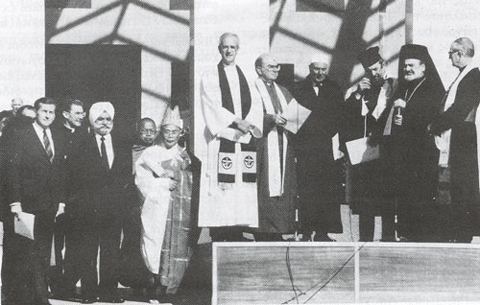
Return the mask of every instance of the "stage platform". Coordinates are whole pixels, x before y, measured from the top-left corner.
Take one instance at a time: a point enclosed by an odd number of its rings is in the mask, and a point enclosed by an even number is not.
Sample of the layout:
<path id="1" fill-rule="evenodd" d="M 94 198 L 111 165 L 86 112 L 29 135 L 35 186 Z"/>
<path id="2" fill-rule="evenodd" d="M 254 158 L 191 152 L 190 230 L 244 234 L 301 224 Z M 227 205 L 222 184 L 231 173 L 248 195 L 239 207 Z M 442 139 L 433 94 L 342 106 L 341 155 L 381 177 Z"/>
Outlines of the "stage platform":
<path id="1" fill-rule="evenodd" d="M 480 245 L 474 244 L 394 243 L 358 243 L 282 242 L 248 242 L 246 243 L 214 243 L 212 251 L 213 262 L 212 297 L 212 304 L 360 304 L 364 303 L 399 304 L 480 304 Z"/>

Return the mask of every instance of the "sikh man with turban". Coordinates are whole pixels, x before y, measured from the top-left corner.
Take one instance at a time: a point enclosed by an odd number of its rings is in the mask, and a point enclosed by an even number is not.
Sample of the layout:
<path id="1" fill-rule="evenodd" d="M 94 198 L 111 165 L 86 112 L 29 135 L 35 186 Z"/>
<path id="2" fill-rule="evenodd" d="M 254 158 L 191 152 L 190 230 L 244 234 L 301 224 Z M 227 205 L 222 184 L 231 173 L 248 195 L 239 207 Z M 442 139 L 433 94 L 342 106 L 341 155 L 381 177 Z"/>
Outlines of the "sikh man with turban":
<path id="1" fill-rule="evenodd" d="M 77 281 L 81 278 L 82 290 L 81 299 L 82 303 L 92 303 L 96 301 L 114 303 L 120 303 L 124 301 L 117 293 L 119 270 L 120 245 L 122 224 L 127 206 L 131 201 L 127 191 L 127 185 L 132 182 L 132 162 L 131 145 L 113 133 L 115 109 L 110 102 L 97 102 L 92 105 L 89 112 L 89 119 L 91 126 L 90 134 L 88 134 L 82 147 L 71 159 L 73 180 L 77 187 L 77 191 L 69 197 L 73 205 L 68 211 L 75 220 L 75 231 L 79 236 L 80 243 L 77 267 L 70 270 L 65 270 L 65 282 L 67 295 L 72 295 Z M 97 282 L 97 255 L 100 247 L 99 282 Z"/>

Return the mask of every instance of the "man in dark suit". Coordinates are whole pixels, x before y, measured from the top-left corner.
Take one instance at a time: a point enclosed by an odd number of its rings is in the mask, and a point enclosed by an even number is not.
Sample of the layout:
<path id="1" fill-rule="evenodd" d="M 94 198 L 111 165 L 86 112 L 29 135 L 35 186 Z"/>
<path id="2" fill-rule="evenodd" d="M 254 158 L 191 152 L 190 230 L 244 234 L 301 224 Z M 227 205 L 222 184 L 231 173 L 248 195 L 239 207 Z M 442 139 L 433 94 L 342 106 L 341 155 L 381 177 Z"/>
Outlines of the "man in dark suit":
<path id="1" fill-rule="evenodd" d="M 92 303 L 96 301 L 98 296 L 99 301 L 117 303 L 124 302 L 117 292 L 118 280 L 121 230 L 125 212 L 129 203 L 133 202 L 132 195 L 128 191 L 128 184 L 132 182 L 132 165 L 131 144 L 121 140 L 118 136 L 111 134 L 114 124 L 114 106 L 109 102 L 99 102 L 92 105 L 89 112 L 89 118 L 91 126 L 91 132 L 86 138 L 82 146 L 72 158 L 72 177 L 77 189 L 69 198 L 72 203 L 67 211 L 75 221 L 76 231 L 79 235 L 80 241 L 78 260 L 76 269 L 80 276 L 82 285 L 82 303 Z M 64 283 L 68 287 L 74 287 L 78 277 L 66 270 Z M 97 254 L 100 247 L 100 282 L 97 284 Z"/>
<path id="2" fill-rule="evenodd" d="M 50 125 L 54 121 L 56 104 L 51 98 L 40 98 L 34 104 L 37 115 L 34 123 L 16 131 L 12 145 L 9 151 L 9 175 L 7 179 L 9 204 L 11 213 L 5 220 L 5 232 L 4 247 L 9 248 L 8 255 L 3 258 L 9 261 L 10 268 L 1 272 L 12 272 L 5 277 L 10 282 L 5 290 L 6 304 L 49 304 L 46 275 L 49 265 L 52 246 L 53 229 L 55 218 L 64 213 L 66 194 L 66 153 L 65 144 L 57 132 L 50 129 Z M 22 212 L 30 213 L 35 215 L 34 233 L 34 241 L 14 233 L 14 223 L 17 217 L 22 217 Z"/>
<path id="3" fill-rule="evenodd" d="M 309 76 L 298 84 L 293 92 L 296 99 L 300 104 L 312 111 L 307 119 L 293 139 L 297 161 L 297 178 L 298 182 L 300 231 L 306 240 L 314 235 L 313 241 L 332 241 L 326 233 L 332 232 L 342 232 L 342 226 L 340 216 L 340 202 L 334 199 L 334 177 L 338 174 L 335 166 L 332 145 L 332 137 L 339 132 L 340 124 L 340 109 L 343 99 L 339 86 L 327 76 L 328 65 L 324 59 L 313 59 L 309 66 L 310 72 Z"/>
<path id="4" fill-rule="evenodd" d="M 79 251 L 78 252 L 79 241 L 75 239 L 76 234 L 70 234 L 72 227 L 72 220 L 67 213 L 57 218 L 54 229 L 55 243 L 55 266 L 50 267 L 49 276 L 49 283 L 54 298 L 61 296 L 64 291 L 61 291 L 63 269 L 72 268 L 76 261 Z M 55 130 L 66 140 L 67 146 L 67 156 L 71 156 L 81 146 L 81 142 L 86 137 L 86 129 L 81 127 L 85 116 L 84 105 L 82 101 L 69 98 L 65 98 L 59 105 L 58 114 L 63 119 L 55 121 L 52 127 Z M 74 183 L 67 183 L 68 194 L 73 192 L 76 187 Z M 63 248 L 70 248 L 65 250 L 65 261 L 62 253 Z"/>

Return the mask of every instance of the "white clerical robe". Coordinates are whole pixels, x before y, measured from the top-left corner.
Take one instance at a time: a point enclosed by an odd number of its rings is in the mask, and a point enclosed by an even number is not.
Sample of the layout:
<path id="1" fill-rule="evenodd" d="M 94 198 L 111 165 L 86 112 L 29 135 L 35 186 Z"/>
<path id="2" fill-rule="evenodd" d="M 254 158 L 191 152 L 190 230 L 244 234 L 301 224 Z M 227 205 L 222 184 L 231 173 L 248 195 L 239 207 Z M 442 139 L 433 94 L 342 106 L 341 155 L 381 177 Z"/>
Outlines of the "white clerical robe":
<path id="1" fill-rule="evenodd" d="M 238 166 L 235 175 L 235 183 L 219 183 L 217 178 L 218 170 L 218 157 L 221 137 L 235 142 L 235 158 L 238 165 L 243 163 L 240 142 L 247 143 L 253 135 L 249 133 L 243 136 L 239 131 L 229 127 L 236 118 L 242 119 L 241 111 L 240 84 L 236 81 L 230 81 L 232 75 L 238 75 L 234 67 L 226 67 L 226 74 L 230 87 L 235 114 L 222 107 L 222 100 L 217 66 L 213 66 L 211 70 L 206 72 L 202 78 L 200 89 L 203 115 L 206 126 L 207 157 L 202 162 L 200 189 L 199 216 L 199 227 L 232 226 L 236 225 L 243 226 L 258 227 L 258 214 L 257 183 L 247 183 L 242 181 L 242 166 Z M 262 103 L 255 86 L 249 85 L 251 96 L 251 108 L 245 119 L 255 126 L 253 134 L 260 137 L 263 127 L 263 112 Z"/>

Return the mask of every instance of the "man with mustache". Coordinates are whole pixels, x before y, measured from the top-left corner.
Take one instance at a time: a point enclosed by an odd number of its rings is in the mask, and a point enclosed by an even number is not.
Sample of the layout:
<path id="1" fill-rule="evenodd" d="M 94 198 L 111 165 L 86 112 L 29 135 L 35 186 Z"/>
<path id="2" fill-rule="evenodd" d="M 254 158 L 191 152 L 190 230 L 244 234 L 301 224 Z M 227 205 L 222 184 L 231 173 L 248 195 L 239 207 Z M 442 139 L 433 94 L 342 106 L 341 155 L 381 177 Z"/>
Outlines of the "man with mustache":
<path id="1" fill-rule="evenodd" d="M 433 138 L 429 135 L 427 127 L 431 122 L 433 118 L 440 110 L 442 98 L 445 91 L 437 70 L 425 46 L 412 44 L 408 44 L 401 47 L 399 59 L 399 87 L 387 109 L 384 113 L 386 120 L 384 133 L 391 135 L 391 152 L 390 159 L 395 179 L 396 194 L 398 199 L 397 209 L 398 223 L 398 232 L 401 240 L 421 242 L 442 241 L 442 237 L 439 233 L 438 223 L 439 209 L 433 204 L 436 197 L 438 176 L 437 169 L 438 151 L 435 146 Z"/>
<path id="2" fill-rule="evenodd" d="M 92 105 L 89 112 L 89 119 L 91 126 L 91 132 L 87 136 L 82 147 L 72 157 L 72 177 L 76 190 L 70 194 L 70 200 L 72 204 L 67 211 L 75 221 L 75 231 L 80 241 L 77 265 L 71 271 L 66 270 L 64 281 L 66 291 L 71 294 L 80 276 L 82 286 L 82 303 L 92 303 L 98 300 L 102 302 L 120 303 L 124 301 L 117 292 L 119 272 L 120 244 L 122 225 L 127 207 L 133 200 L 128 192 L 128 187 L 132 182 L 132 162 L 131 145 L 116 134 L 112 134 L 115 111 L 113 105 L 109 102 L 97 102 Z M 97 254 L 100 248 L 99 284 L 97 282 Z"/>

